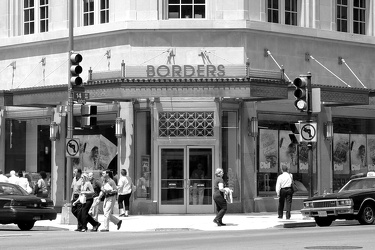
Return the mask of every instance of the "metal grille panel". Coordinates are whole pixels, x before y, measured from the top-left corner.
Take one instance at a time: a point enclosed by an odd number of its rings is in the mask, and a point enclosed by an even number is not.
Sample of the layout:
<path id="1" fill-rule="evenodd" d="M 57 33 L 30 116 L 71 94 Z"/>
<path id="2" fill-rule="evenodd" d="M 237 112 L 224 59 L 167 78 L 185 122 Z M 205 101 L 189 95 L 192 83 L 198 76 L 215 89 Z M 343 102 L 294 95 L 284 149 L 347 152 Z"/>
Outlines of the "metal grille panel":
<path id="1" fill-rule="evenodd" d="M 338 206 L 337 205 L 337 204 L 335 200 L 331 200 L 329 201 L 325 201 L 313 202 L 313 207 L 316 208 L 332 207 Z"/>
<path id="2" fill-rule="evenodd" d="M 159 137 L 214 137 L 214 112 L 159 112 Z"/>

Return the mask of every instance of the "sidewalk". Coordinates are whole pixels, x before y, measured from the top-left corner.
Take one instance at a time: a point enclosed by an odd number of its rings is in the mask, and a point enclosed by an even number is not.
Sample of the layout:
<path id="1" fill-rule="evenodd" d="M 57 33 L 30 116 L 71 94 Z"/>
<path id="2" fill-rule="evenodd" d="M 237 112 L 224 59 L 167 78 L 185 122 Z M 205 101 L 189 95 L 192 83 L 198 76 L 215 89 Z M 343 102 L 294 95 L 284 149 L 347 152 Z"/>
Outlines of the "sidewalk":
<path id="1" fill-rule="evenodd" d="M 309 218 L 303 218 L 302 214 L 298 211 L 292 211 L 291 218 L 290 220 L 282 219 L 277 219 L 277 213 L 266 213 L 228 214 L 227 213 L 222 221 L 228 225 L 219 227 L 213 222 L 214 214 L 198 214 L 194 215 L 176 214 L 138 215 L 129 215 L 129 217 L 117 217 L 123 220 L 121 229 L 117 231 L 117 226 L 110 222 L 110 231 L 115 232 L 130 232 L 153 231 L 201 230 L 204 231 L 231 230 L 252 230 L 272 228 L 276 227 L 285 228 L 308 226 L 315 226 L 314 220 Z M 61 224 L 61 214 L 58 214 L 57 219 L 53 221 L 36 221 L 35 226 L 57 227 L 63 230 L 75 231 L 76 225 Z M 104 217 L 101 213 L 99 216 L 99 222 L 103 222 Z M 89 224 L 89 229 L 92 227 Z"/>

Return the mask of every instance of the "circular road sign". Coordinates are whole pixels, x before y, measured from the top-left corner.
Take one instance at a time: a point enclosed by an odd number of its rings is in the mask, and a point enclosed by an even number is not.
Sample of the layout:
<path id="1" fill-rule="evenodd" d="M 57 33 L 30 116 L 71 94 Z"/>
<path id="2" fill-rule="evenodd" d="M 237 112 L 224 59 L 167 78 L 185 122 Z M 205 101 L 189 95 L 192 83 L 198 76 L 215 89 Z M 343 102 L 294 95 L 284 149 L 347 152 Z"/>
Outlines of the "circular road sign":
<path id="1" fill-rule="evenodd" d="M 306 123 L 301 128 L 301 129 L 300 133 L 303 141 L 314 141 L 316 134 L 316 126 L 315 128 L 314 124 Z"/>
<path id="2" fill-rule="evenodd" d="M 66 155 L 69 157 L 78 157 L 79 155 L 80 150 L 80 146 L 79 139 L 67 139 L 66 142 Z"/>

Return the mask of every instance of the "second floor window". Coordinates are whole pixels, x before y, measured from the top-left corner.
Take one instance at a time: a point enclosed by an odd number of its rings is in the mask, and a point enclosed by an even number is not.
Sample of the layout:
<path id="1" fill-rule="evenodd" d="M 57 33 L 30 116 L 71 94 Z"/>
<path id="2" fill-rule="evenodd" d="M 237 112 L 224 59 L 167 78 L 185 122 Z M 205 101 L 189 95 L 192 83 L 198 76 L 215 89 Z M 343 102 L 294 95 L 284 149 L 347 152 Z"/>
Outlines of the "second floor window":
<path id="1" fill-rule="evenodd" d="M 35 26 L 35 21 L 34 10 L 35 12 L 34 5 L 34 0 L 24 0 L 24 33 L 25 35 L 30 34 L 34 34 Z"/>
<path id="2" fill-rule="evenodd" d="M 109 21 L 109 0 L 100 0 L 100 23 L 108 23 Z"/>
<path id="3" fill-rule="evenodd" d="M 48 0 L 40 0 L 40 32 L 47 32 L 48 30 Z"/>
<path id="4" fill-rule="evenodd" d="M 109 0 L 83 0 L 83 25 L 86 26 L 90 26 L 92 25 L 105 23 L 109 23 Z"/>
<path id="5" fill-rule="evenodd" d="M 337 31 L 344 32 L 348 32 L 348 0 L 337 0 Z"/>
<path id="6" fill-rule="evenodd" d="M 279 0 L 268 0 L 267 12 L 268 16 L 268 22 L 275 23 L 279 23 Z"/>
<path id="7" fill-rule="evenodd" d="M 366 0 L 337 0 L 336 11 L 336 21 L 337 31 L 342 32 L 348 32 L 356 34 L 366 34 Z"/>
<path id="8" fill-rule="evenodd" d="M 84 26 L 94 25 L 94 0 L 84 0 L 84 9 L 83 13 L 84 21 Z"/>
<path id="9" fill-rule="evenodd" d="M 169 0 L 168 5 L 168 18 L 171 19 L 192 18 L 205 18 L 205 11 L 206 7 L 205 4 L 205 0 Z"/>
<path id="10" fill-rule="evenodd" d="M 278 23 L 297 26 L 298 14 L 298 1 L 296 0 L 267 0 L 267 21 L 271 23 Z"/>
<path id="11" fill-rule="evenodd" d="M 365 29 L 366 19 L 365 15 L 366 11 L 366 7 L 365 0 L 354 0 L 353 5 L 353 33 L 358 34 L 365 34 Z"/>
<path id="12" fill-rule="evenodd" d="M 285 24 L 290 25 L 297 25 L 297 1 L 295 0 L 285 0 Z"/>

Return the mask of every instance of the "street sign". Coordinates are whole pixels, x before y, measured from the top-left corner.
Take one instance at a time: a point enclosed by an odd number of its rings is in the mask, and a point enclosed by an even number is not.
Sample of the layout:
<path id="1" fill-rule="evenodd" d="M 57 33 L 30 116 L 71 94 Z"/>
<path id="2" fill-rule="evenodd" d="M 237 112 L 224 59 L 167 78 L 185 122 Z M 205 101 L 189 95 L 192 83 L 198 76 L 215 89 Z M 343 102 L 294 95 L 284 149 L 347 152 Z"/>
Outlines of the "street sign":
<path id="1" fill-rule="evenodd" d="M 66 157 L 70 157 L 75 158 L 79 157 L 80 149 L 80 143 L 79 139 L 75 138 L 67 138 L 66 141 Z"/>
<path id="2" fill-rule="evenodd" d="M 89 93 L 83 92 L 72 92 L 73 94 L 73 101 L 74 101 L 81 104 L 85 104 L 87 102 L 85 101 L 89 99 Z"/>
<path id="3" fill-rule="evenodd" d="M 317 140 L 317 123 L 300 123 L 300 131 L 301 141 L 304 142 L 316 142 Z"/>

